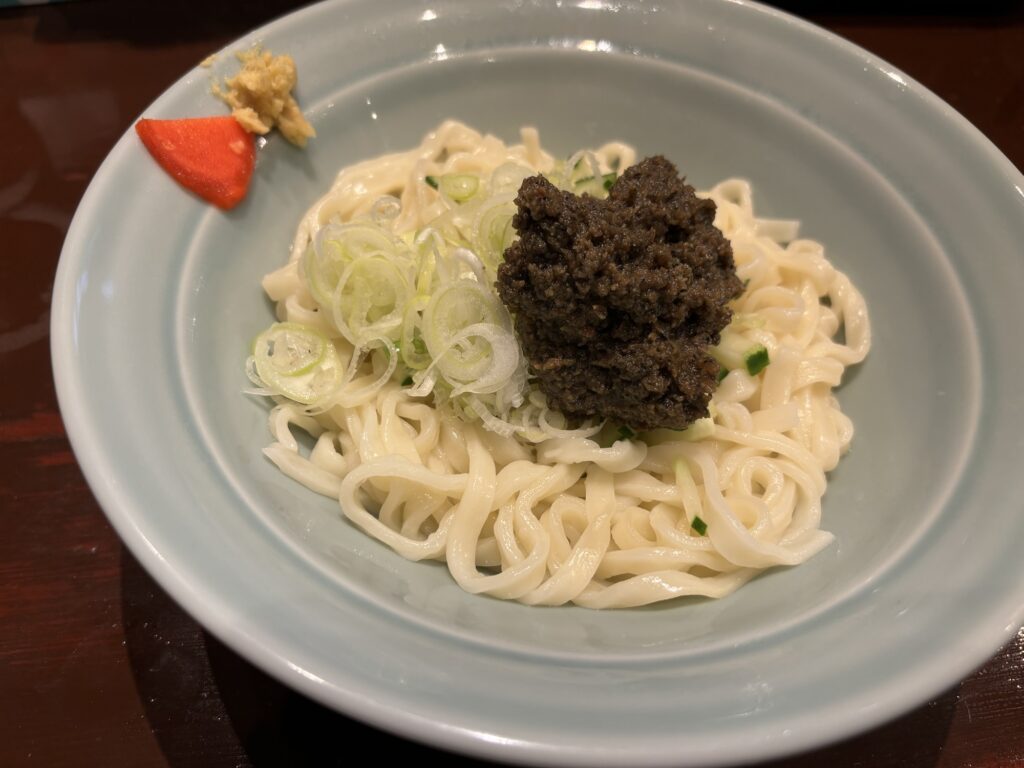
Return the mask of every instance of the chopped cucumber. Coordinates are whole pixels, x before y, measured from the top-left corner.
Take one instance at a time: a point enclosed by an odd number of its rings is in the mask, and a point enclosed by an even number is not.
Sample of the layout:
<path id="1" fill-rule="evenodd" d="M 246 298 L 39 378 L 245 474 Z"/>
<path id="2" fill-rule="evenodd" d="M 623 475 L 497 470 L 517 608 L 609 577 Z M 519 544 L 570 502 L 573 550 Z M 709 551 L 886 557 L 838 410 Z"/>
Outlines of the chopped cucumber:
<path id="1" fill-rule="evenodd" d="M 741 334 L 737 332 L 730 326 L 722 332 L 719 344 L 709 349 L 709 353 L 727 372 L 739 368 L 745 368 L 752 377 L 761 372 L 770 362 L 768 349 L 759 343 L 752 343 Z"/>
<path id="2" fill-rule="evenodd" d="M 745 359 L 745 363 L 748 373 L 752 376 L 758 375 L 770 362 L 768 350 L 762 345 L 758 345 L 756 348 L 747 353 Z"/>
<path id="3" fill-rule="evenodd" d="M 604 198 L 617 178 L 617 173 L 609 173 L 599 176 L 590 176 L 577 180 L 574 184 L 574 190 L 577 195 L 588 194 L 594 197 Z"/>

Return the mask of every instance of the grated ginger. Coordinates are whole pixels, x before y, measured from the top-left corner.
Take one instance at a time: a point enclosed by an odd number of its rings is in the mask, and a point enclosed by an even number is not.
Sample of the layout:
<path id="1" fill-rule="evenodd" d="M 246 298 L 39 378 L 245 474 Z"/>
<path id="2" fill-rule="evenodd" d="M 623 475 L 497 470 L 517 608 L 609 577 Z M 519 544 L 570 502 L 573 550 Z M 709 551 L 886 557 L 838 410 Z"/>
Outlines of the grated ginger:
<path id="1" fill-rule="evenodd" d="M 297 83 L 297 70 L 293 59 L 287 55 L 274 56 L 268 51 L 255 48 L 237 55 L 243 66 L 238 74 L 225 80 L 226 89 L 215 84 L 212 91 L 232 108 L 232 115 L 247 131 L 262 135 L 276 127 L 288 141 L 300 147 L 305 146 L 307 139 L 316 135 L 315 130 L 305 118 L 291 92 Z"/>

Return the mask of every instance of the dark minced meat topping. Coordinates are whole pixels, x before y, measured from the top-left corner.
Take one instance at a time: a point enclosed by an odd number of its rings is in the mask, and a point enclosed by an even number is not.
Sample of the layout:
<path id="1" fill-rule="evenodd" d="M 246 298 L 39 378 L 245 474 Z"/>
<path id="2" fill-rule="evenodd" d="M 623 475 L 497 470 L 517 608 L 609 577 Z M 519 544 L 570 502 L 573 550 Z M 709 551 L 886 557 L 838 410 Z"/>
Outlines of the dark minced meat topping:
<path id="1" fill-rule="evenodd" d="M 513 224 L 519 238 L 507 251 L 498 272 L 497 291 L 514 317 L 516 333 L 534 375 L 552 407 L 572 418 L 600 417 L 641 430 L 663 427 L 679 429 L 708 414 L 707 406 L 716 385 L 719 366 L 707 352 L 732 317 L 726 302 L 740 295 L 744 287 L 736 274 L 730 243 L 713 224 L 716 208 L 712 201 L 699 198 L 667 159 L 656 155 L 632 166 L 614 183 L 606 200 L 559 190 L 541 175 L 525 179 L 519 190 Z"/>

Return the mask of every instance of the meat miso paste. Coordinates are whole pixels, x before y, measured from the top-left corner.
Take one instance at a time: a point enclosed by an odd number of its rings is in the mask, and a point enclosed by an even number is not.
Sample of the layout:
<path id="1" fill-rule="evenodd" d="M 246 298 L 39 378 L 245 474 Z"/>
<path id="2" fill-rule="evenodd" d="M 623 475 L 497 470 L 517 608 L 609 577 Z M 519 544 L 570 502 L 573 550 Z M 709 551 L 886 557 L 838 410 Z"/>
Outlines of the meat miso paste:
<path id="1" fill-rule="evenodd" d="M 708 414 L 708 403 L 715 388 L 720 365 L 707 353 L 732 315 L 726 303 L 740 295 L 744 287 L 736 274 L 730 243 L 714 225 L 715 202 L 699 198 L 666 158 L 656 155 L 636 164 L 615 181 L 606 200 L 561 190 L 540 175 L 524 180 L 516 200 L 517 212 L 512 222 L 520 238 L 508 248 L 498 274 L 497 290 L 513 316 L 518 339 L 550 406 L 573 418 L 599 417 L 640 430 L 662 427 L 681 429 Z"/>

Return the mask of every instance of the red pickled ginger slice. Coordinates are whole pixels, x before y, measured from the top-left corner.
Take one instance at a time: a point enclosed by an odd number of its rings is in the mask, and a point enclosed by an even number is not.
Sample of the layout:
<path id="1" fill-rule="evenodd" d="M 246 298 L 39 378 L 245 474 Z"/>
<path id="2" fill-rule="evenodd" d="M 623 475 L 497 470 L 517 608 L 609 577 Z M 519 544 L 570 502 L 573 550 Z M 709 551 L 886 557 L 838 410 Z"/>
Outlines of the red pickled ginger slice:
<path id="1" fill-rule="evenodd" d="M 162 120 L 141 119 L 135 124 L 136 132 L 150 153 L 166 172 L 183 186 L 209 202 L 225 210 L 233 208 L 245 197 L 253 171 L 255 158 L 255 146 L 253 136 L 244 130 L 232 116 L 211 117 Z"/>

